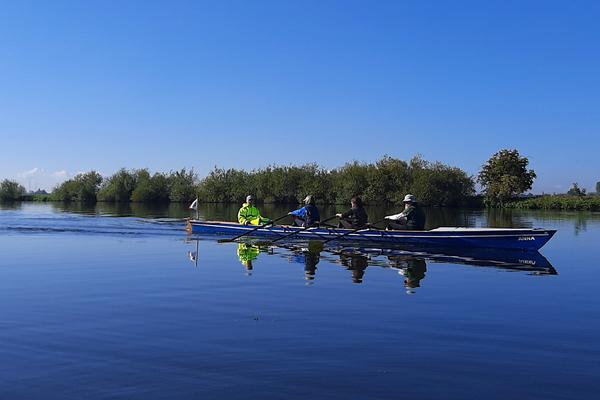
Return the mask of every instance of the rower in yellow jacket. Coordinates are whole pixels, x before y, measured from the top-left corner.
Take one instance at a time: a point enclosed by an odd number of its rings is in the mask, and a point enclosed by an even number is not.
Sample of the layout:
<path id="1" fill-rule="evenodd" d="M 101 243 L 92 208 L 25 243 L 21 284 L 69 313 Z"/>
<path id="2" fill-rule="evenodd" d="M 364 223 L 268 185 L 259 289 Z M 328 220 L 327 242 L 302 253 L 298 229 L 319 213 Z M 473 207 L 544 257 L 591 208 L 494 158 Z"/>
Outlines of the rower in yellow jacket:
<path id="1" fill-rule="evenodd" d="M 256 208 L 255 203 L 255 198 L 251 195 L 246 196 L 246 202 L 243 204 L 238 213 L 238 223 L 246 225 L 262 225 L 270 222 L 270 219 L 261 216 L 260 211 Z"/>

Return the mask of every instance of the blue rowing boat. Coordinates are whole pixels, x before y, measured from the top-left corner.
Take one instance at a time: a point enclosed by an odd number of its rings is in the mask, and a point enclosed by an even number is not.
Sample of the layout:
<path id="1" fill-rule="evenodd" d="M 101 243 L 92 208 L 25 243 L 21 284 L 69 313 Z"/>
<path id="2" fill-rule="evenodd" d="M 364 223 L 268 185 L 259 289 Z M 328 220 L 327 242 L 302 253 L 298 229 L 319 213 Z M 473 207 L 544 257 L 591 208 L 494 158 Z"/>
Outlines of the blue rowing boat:
<path id="1" fill-rule="evenodd" d="M 292 237 L 296 240 L 329 240 L 344 235 L 340 240 L 364 243 L 373 243 L 387 245 L 425 246 L 435 247 L 486 248 L 537 251 L 549 241 L 557 230 L 522 228 L 515 229 L 509 228 L 466 228 L 442 227 L 425 231 L 391 230 L 380 230 L 372 228 L 367 228 L 351 233 L 351 229 L 318 227 L 306 229 L 298 227 L 282 225 L 257 229 L 247 236 L 273 239 L 296 232 Z M 187 224 L 187 232 L 195 234 L 223 235 L 236 236 L 255 230 L 256 226 L 243 225 L 232 222 L 189 220 Z"/>

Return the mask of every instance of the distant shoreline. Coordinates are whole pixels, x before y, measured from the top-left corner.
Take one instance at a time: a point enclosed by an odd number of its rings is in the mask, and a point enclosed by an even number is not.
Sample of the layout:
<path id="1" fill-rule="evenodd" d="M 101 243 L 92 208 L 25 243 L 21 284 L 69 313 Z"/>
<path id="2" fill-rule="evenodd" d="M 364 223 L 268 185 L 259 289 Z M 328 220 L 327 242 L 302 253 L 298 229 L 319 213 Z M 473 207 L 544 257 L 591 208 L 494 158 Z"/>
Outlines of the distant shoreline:
<path id="1" fill-rule="evenodd" d="M 490 207 L 485 205 L 483 196 L 478 195 L 466 198 L 463 204 L 450 206 L 442 206 L 434 205 L 429 207 L 438 208 L 444 207 L 453 208 L 467 208 L 482 209 L 491 208 L 512 209 L 535 210 L 592 211 L 600 211 L 600 195 L 591 194 L 582 197 L 566 195 L 540 195 L 524 198 L 522 197 L 513 199 L 501 206 Z M 136 202 L 132 201 L 122 202 L 107 201 L 83 202 L 73 201 L 69 202 L 53 199 L 51 194 L 45 195 L 23 195 L 21 199 L 13 202 L 20 203 L 44 203 L 67 204 L 82 204 L 93 205 L 97 204 L 118 205 L 133 205 L 166 206 L 170 204 L 181 204 L 185 205 L 189 201 L 176 201 L 158 202 L 146 201 Z M 222 201 L 204 201 L 200 204 L 229 205 L 238 205 L 242 202 Z M 279 205 L 294 205 L 299 204 L 296 202 L 279 202 L 275 201 L 267 202 L 264 201 L 260 204 Z M 343 205 L 346 203 L 320 203 L 321 206 L 330 206 Z M 385 205 L 394 206 L 394 204 L 368 203 L 366 205 L 377 206 Z M 4 205 L 10 202 L 3 202 Z"/>

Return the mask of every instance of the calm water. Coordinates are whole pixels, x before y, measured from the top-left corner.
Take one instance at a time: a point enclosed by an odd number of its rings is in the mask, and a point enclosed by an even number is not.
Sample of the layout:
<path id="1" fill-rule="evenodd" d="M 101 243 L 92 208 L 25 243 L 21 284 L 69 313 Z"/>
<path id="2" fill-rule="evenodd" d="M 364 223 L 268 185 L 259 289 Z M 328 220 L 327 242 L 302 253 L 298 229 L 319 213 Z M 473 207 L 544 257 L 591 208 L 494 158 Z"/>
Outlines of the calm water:
<path id="1" fill-rule="evenodd" d="M 600 391 L 600 215 L 588 213 L 518 213 L 428 209 L 428 226 L 546 227 L 560 230 L 538 255 L 516 255 L 501 253 L 437 254 L 378 249 L 330 248 L 318 254 L 303 251 L 301 245 L 293 248 L 254 247 L 251 243 L 219 244 L 210 237 L 188 237 L 184 230 L 185 207 L 153 208 L 136 206 L 84 208 L 40 204 L 0 206 L 0 399 L 43 398 L 78 399 L 290 398 L 565 399 L 595 399 Z M 237 207 L 202 206 L 201 217 L 209 219 L 234 219 Z M 265 207 L 264 213 L 276 217 L 288 209 Z M 373 220 L 387 211 L 372 209 Z M 324 217 L 336 210 L 323 210 Z"/>

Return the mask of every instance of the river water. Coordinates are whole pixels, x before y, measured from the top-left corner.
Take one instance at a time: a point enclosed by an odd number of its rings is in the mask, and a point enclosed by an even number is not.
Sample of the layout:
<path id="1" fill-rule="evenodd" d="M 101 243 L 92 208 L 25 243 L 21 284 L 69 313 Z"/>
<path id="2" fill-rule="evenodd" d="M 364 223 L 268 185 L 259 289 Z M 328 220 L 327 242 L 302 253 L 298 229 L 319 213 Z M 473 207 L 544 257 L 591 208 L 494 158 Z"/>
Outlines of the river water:
<path id="1" fill-rule="evenodd" d="M 369 398 L 484 399 L 590 399 L 600 394 L 600 213 L 517 212 L 444 209 L 427 209 L 428 226 L 540 227 L 558 229 L 557 235 L 537 254 L 513 257 L 502 253 L 442 254 L 411 251 L 333 247 L 316 254 L 300 247 L 257 247 L 251 242 L 218 244 L 215 238 L 187 236 L 183 223 L 189 212 L 181 204 L 155 208 L 136 205 L 85 207 L 27 203 L 0 207 L 0 398 L 127 399 Z M 237 206 L 201 205 L 200 218 L 235 220 Z M 265 206 L 263 213 L 273 218 L 286 213 L 288 208 Z M 373 220 L 394 210 L 374 208 L 368 210 Z M 323 217 L 344 208 L 322 210 Z"/>

